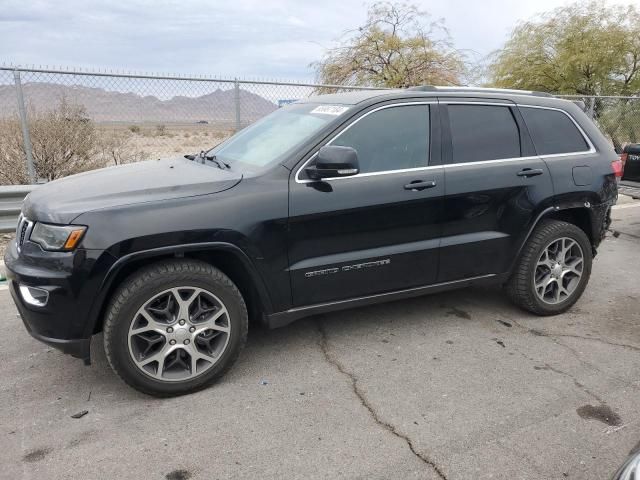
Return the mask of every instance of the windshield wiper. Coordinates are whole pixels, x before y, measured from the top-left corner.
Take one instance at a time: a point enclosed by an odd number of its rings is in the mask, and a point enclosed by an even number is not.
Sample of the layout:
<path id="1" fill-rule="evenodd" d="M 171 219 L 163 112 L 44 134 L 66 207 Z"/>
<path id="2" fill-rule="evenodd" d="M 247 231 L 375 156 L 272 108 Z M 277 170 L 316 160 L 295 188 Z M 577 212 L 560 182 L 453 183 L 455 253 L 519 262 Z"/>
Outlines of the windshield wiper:
<path id="1" fill-rule="evenodd" d="M 184 155 L 184 158 L 193 161 L 204 164 L 205 160 L 213 162 L 218 168 L 223 169 L 231 169 L 230 165 L 223 161 L 218 159 L 215 155 L 206 156 L 204 151 L 202 151 L 198 154 L 192 154 Z"/>
<path id="2" fill-rule="evenodd" d="M 229 164 L 219 159 L 214 155 L 209 155 L 211 156 L 205 156 L 204 158 L 217 164 L 219 168 L 224 169 L 229 169 L 231 168 Z"/>

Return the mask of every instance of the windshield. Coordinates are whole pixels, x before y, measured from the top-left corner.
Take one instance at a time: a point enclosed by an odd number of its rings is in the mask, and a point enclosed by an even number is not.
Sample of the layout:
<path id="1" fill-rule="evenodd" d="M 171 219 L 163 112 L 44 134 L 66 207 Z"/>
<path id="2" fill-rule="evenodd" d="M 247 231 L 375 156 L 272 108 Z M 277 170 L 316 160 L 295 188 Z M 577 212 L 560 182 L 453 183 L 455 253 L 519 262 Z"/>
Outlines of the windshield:
<path id="1" fill-rule="evenodd" d="M 232 166 L 238 162 L 252 170 L 259 169 L 274 163 L 282 158 L 284 154 L 302 143 L 339 115 L 348 110 L 349 106 L 329 105 L 293 104 L 281 108 L 241 131 L 223 143 L 213 148 L 206 154 Z"/>

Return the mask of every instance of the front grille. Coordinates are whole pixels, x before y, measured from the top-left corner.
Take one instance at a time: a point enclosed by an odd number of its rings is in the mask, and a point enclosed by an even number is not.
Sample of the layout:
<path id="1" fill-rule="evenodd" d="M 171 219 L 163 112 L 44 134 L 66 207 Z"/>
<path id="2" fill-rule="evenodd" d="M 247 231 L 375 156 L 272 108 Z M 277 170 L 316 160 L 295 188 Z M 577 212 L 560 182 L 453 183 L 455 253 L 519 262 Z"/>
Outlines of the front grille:
<path id="1" fill-rule="evenodd" d="M 23 244 L 28 239 L 33 222 L 31 222 L 21 214 L 19 218 L 17 227 L 16 232 L 16 244 L 19 252 Z"/>

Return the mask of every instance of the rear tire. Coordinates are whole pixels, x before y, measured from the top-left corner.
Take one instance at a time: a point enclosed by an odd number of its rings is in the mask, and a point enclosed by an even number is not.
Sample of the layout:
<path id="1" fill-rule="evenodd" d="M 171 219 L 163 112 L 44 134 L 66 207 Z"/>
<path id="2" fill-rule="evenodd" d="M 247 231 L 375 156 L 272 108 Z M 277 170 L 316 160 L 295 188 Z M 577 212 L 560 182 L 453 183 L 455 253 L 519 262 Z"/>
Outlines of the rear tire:
<path id="1" fill-rule="evenodd" d="M 231 280 L 221 271 L 206 263 L 192 260 L 176 259 L 156 263 L 143 268 L 125 280 L 114 294 L 106 311 L 104 326 L 104 344 L 106 356 L 113 371 L 129 385 L 144 393 L 156 396 L 171 396 L 193 392 L 211 384 L 229 370 L 238 357 L 246 342 L 248 327 L 247 309 L 242 296 Z"/>
<path id="2" fill-rule="evenodd" d="M 555 315 L 565 312 L 579 299 L 587 285 L 590 276 L 592 264 L 592 249 L 590 241 L 582 229 L 567 222 L 555 220 L 544 220 L 535 229 L 523 248 L 514 270 L 506 285 L 506 292 L 513 303 L 528 311 L 541 316 Z"/>

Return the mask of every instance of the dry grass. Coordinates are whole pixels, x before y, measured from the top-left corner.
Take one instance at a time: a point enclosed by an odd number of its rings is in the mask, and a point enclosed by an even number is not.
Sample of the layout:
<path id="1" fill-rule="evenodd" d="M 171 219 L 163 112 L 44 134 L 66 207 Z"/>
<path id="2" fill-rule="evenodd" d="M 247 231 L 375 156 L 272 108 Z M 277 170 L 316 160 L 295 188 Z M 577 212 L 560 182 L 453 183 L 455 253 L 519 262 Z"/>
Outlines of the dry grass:
<path id="1" fill-rule="evenodd" d="M 137 126 L 132 130 L 130 125 L 125 127 L 97 124 L 97 131 L 111 131 L 115 132 L 126 130 L 129 134 L 128 144 L 134 151 L 141 152 L 146 159 L 169 158 L 191 153 L 196 153 L 202 150 L 207 150 L 221 142 L 234 132 L 205 125 L 166 125 L 161 129 L 154 125 L 144 126 Z"/>

